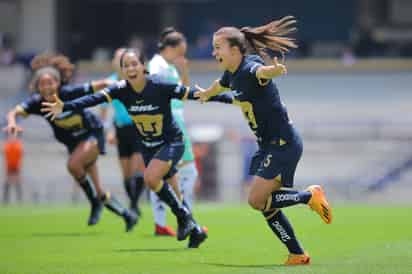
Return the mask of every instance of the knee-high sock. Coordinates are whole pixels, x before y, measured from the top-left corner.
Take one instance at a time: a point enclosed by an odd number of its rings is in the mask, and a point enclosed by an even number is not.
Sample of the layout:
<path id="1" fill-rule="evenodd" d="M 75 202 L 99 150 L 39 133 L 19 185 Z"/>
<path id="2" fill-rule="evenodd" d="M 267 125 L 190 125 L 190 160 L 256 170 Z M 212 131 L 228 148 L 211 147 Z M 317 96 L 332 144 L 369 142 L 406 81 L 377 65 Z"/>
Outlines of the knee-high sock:
<path id="1" fill-rule="evenodd" d="M 124 186 L 128 197 L 130 202 L 130 208 L 132 208 L 136 206 L 136 201 L 137 201 L 135 189 L 135 183 L 133 177 L 132 178 L 128 178 L 124 180 Z"/>
<path id="2" fill-rule="evenodd" d="M 297 239 L 295 235 L 292 227 L 287 218 L 280 209 L 274 209 L 269 211 L 263 212 L 263 214 L 270 228 L 283 244 L 286 246 L 290 253 L 297 254 L 303 254 L 304 251 Z"/>
<path id="3" fill-rule="evenodd" d="M 85 177 L 76 180 L 78 181 L 80 186 L 86 195 L 86 196 L 91 204 L 98 202 L 98 200 L 97 193 L 93 184 L 89 178 L 85 176 Z"/>
<path id="4" fill-rule="evenodd" d="M 181 201 L 179 201 L 179 200 L 174 192 L 171 188 L 168 183 L 161 182 L 161 187 L 156 193 L 160 199 L 168 205 L 171 209 L 174 215 L 178 218 L 183 218 L 187 217 L 188 214 L 190 214 L 189 210 L 184 207 Z"/>
<path id="5" fill-rule="evenodd" d="M 179 187 L 182 194 L 183 195 L 184 203 L 187 208 L 192 211 L 193 205 L 193 197 L 194 187 L 198 174 L 194 163 L 189 163 L 181 168 L 179 171 Z"/>
<path id="6" fill-rule="evenodd" d="M 144 189 L 144 182 L 143 175 L 140 171 L 132 177 L 125 179 L 124 184 L 125 189 L 130 201 L 130 208 L 137 208 L 138 206 L 138 202 Z"/>
<path id="7" fill-rule="evenodd" d="M 136 205 L 137 205 L 142 194 L 144 189 L 144 178 L 142 173 L 141 172 L 137 172 L 133 177 L 134 182 L 134 186 L 133 186 L 135 194 L 136 194 L 136 202 L 135 200 Z"/>
<path id="8" fill-rule="evenodd" d="M 119 216 L 125 216 L 128 212 L 126 208 L 109 192 L 107 192 L 100 197 L 106 208 L 107 208 L 114 213 Z"/>
<path id="9" fill-rule="evenodd" d="M 167 206 L 160 200 L 159 196 L 155 193 L 156 192 L 150 191 L 150 197 L 153 214 L 155 223 L 160 226 L 166 226 L 166 210 L 165 206 Z"/>
<path id="10" fill-rule="evenodd" d="M 274 209 L 287 207 L 303 203 L 303 204 L 307 204 L 311 197 L 311 192 L 307 191 L 285 190 L 277 190 L 279 191 L 272 192 L 268 199 L 264 210 L 267 211 L 271 209 Z"/>

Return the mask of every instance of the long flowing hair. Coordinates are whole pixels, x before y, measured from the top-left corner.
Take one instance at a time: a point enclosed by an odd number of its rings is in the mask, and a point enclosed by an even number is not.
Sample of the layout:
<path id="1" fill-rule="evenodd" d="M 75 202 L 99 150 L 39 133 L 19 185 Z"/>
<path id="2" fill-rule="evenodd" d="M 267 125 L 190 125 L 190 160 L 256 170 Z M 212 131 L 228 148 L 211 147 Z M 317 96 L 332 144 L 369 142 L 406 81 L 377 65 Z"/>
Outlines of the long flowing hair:
<path id="1" fill-rule="evenodd" d="M 249 52 L 254 52 L 263 57 L 267 55 L 266 50 L 269 49 L 283 54 L 289 51 L 289 49 L 298 47 L 294 38 L 288 36 L 288 35 L 297 31 L 295 25 L 297 21 L 294 16 L 286 16 L 278 20 L 273 21 L 265 25 L 257 27 L 244 27 L 240 28 L 232 27 L 223 27 L 216 31 L 214 35 L 223 35 L 228 41 L 231 46 L 237 46 L 242 54 L 245 54 Z"/>

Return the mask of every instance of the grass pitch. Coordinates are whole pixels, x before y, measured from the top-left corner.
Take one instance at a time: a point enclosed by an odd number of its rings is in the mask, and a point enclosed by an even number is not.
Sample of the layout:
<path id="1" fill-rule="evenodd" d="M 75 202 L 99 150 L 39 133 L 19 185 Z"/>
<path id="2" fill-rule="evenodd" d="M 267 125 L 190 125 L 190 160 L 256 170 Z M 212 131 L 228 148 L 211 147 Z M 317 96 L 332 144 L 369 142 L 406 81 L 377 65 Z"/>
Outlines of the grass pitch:
<path id="1" fill-rule="evenodd" d="M 285 209 L 295 229 L 296 234 L 312 257 L 311 266 L 287 267 L 282 266 L 288 252 L 272 233 L 261 215 L 245 206 L 211 204 L 197 206 L 195 214 L 200 223 L 209 226 L 209 238 L 200 249 L 192 250 L 185 248 L 187 242 L 177 242 L 174 238 L 157 237 L 153 236 L 153 224 L 151 210 L 146 206 L 143 210 L 143 218 L 132 233 L 125 233 L 123 221 L 111 214 L 106 209 L 99 224 L 93 227 L 85 226 L 89 210 L 85 207 L 12 207 L 0 208 L 0 274 L 50 273 L 103 274 L 143 273 L 148 274 L 166 273 L 170 274 L 197 273 L 201 274 L 214 273 L 351 273 L 412 273 L 412 207 L 376 207 L 366 206 L 334 207 L 334 222 L 331 226 L 323 224 L 318 216 L 304 206 Z M 169 223 L 175 225 L 173 218 L 169 217 Z"/>

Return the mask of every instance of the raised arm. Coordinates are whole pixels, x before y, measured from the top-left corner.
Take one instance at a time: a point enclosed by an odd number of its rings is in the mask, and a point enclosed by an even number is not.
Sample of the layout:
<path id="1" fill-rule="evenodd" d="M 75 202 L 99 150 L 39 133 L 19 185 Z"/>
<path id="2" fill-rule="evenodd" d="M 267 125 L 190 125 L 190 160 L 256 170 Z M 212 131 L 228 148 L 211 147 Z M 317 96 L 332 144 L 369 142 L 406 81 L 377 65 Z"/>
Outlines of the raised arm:
<path id="1" fill-rule="evenodd" d="M 256 77 L 259 79 L 266 80 L 286 74 L 287 72 L 286 66 L 283 64 L 279 63 L 277 57 L 274 57 L 273 61 L 273 65 L 266 65 L 268 66 L 263 65 L 259 66 L 256 71 Z"/>

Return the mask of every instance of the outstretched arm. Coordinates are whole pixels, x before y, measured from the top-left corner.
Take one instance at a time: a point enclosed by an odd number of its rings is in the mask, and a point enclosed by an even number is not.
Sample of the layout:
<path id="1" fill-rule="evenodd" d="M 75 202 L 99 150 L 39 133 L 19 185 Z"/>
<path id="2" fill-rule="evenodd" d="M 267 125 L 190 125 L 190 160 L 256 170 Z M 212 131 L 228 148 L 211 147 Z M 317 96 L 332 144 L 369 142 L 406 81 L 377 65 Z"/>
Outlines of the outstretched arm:
<path id="1" fill-rule="evenodd" d="M 64 100 L 72 100 L 91 94 L 111 85 L 117 81 L 111 79 L 107 78 L 108 79 L 94 80 L 90 82 L 78 84 L 72 84 L 63 86 L 59 94 L 60 97 Z"/>
<path id="2" fill-rule="evenodd" d="M 202 88 L 197 85 L 195 85 L 197 92 L 194 93 L 195 98 L 198 98 L 201 102 L 205 102 L 209 100 L 209 98 L 210 98 L 219 94 L 227 90 L 228 89 L 222 86 L 221 85 L 219 80 L 215 80 L 209 88 L 205 89 Z"/>
<path id="3" fill-rule="evenodd" d="M 46 117 L 51 117 L 51 120 L 55 120 L 56 116 L 65 111 L 80 110 L 89 107 L 95 106 L 101 103 L 106 102 L 110 102 L 111 98 L 104 89 L 98 93 L 81 97 L 75 100 L 63 102 L 55 95 L 55 103 L 46 102 L 42 102 L 43 109 L 42 107 L 41 111 L 47 113 Z"/>
<path id="4" fill-rule="evenodd" d="M 266 80 L 283 75 L 287 73 L 287 70 L 285 65 L 281 63 L 279 63 L 277 58 L 276 56 L 273 60 L 273 65 L 263 66 L 265 65 L 260 66 L 256 71 L 256 77 L 259 79 Z"/>
<path id="5" fill-rule="evenodd" d="M 27 116 L 27 114 L 19 104 L 18 106 L 8 112 L 7 117 L 7 126 L 2 129 L 7 132 L 7 134 L 16 136 L 23 131 L 23 129 L 17 125 L 16 118 L 18 116 Z"/>
<path id="6" fill-rule="evenodd" d="M 207 102 L 218 102 L 228 104 L 233 104 L 234 98 L 232 95 L 227 92 L 225 93 L 223 93 L 210 97 Z"/>

